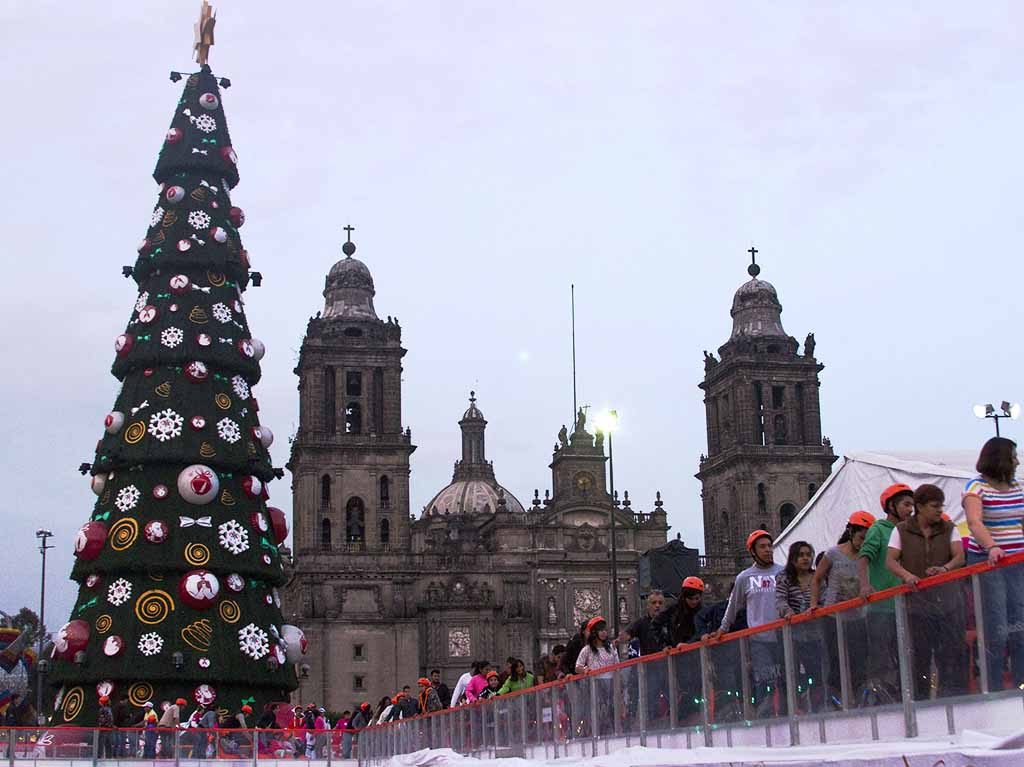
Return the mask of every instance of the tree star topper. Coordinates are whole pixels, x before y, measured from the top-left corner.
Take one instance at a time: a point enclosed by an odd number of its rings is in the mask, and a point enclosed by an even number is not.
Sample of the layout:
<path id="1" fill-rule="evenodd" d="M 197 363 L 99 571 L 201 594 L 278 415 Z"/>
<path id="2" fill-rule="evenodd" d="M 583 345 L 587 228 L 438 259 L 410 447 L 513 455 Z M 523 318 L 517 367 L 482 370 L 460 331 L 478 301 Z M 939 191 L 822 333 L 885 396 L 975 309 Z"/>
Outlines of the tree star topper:
<path id="1" fill-rule="evenodd" d="M 195 41 L 194 48 L 196 61 L 201 65 L 206 65 L 208 61 L 209 49 L 214 43 L 215 11 L 210 5 L 208 0 L 203 0 L 201 8 L 200 18 L 195 25 Z"/>

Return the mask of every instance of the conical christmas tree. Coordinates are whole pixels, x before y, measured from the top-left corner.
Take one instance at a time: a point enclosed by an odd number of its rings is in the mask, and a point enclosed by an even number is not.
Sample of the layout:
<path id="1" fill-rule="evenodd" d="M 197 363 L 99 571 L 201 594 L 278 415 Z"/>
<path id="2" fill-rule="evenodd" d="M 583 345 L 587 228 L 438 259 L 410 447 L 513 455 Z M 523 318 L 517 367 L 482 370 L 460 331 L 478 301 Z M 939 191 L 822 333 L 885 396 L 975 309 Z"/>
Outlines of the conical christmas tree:
<path id="1" fill-rule="evenodd" d="M 92 465 L 92 488 L 99 498 L 91 518 L 77 533 L 72 579 L 79 583 L 79 595 L 69 622 L 56 633 L 51 680 L 61 687 L 56 700 L 54 722 L 93 725 L 100 695 L 127 696 L 133 705 L 182 698 L 235 712 L 248 702 L 256 711 L 265 701 L 285 700 L 296 684 L 292 662 L 304 640 L 297 629 L 283 625 L 278 589 L 285 581 L 279 548 L 288 531 L 284 513 L 267 505 L 266 483 L 275 476 L 268 450 L 273 434 L 259 423 L 257 402 L 250 388 L 259 380 L 263 346 L 250 332 L 241 297 L 249 281 L 249 262 L 237 232 L 245 218 L 229 197 L 238 175 L 217 81 L 207 65 L 188 78 L 153 174 L 161 190 L 133 272 L 140 291 L 125 332 L 116 338 L 113 374 L 123 383 Z"/>

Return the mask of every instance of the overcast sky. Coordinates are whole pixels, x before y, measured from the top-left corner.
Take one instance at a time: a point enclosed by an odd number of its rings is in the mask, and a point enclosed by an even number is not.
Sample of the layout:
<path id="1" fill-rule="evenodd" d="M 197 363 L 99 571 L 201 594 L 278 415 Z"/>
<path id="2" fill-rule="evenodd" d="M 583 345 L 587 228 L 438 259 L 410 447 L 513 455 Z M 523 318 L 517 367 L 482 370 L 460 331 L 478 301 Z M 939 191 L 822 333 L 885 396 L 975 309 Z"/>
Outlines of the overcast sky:
<path id="1" fill-rule="evenodd" d="M 838 451 L 976 449 L 992 430 L 969 412 L 973 402 L 1024 398 L 1019 336 L 1024 8 L 1018 3 L 826 3 L 382 2 L 289 3 L 222 0 L 211 64 L 234 83 L 223 98 L 242 175 L 233 200 L 247 211 L 242 239 L 266 282 L 246 295 L 249 322 L 268 347 L 258 388 L 262 418 L 279 436 L 271 454 L 283 467 L 298 405 L 294 364 L 308 317 L 321 308 L 325 274 L 338 258 L 347 222 L 376 281 L 378 314 L 399 316 L 405 341 L 404 422 L 413 430 L 413 513 L 448 482 L 459 448 L 457 422 L 474 387 L 488 422 L 488 450 L 499 478 L 523 503 L 550 486 L 550 452 L 560 426 L 571 418 L 569 284 L 576 282 L 580 403 L 618 407 L 623 429 L 615 438 L 616 482 L 645 511 L 661 489 L 674 534 L 703 549 L 697 458 L 705 448 L 702 349 L 715 349 L 729 337 L 731 295 L 744 280 L 751 242 L 782 301 L 784 327 L 799 340 L 814 330 L 821 362 L 823 429 Z M 42 524 L 55 531 L 48 590 L 50 626 L 65 621 L 76 591 L 68 580 L 73 533 L 89 516 L 95 498 L 75 467 L 90 459 L 118 387 L 108 368 L 136 297 L 135 284 L 119 275 L 145 233 L 157 192 L 150 175 L 182 87 L 167 80 L 169 69 L 188 70 L 196 2 L 6 2 L 0 11 L 0 85 L 5 95 L 1 216 L 4 262 L 0 309 L 7 363 L 0 384 L 0 413 L 8 435 L 0 447 L 9 482 L 6 532 L 9 574 L 0 579 L 0 609 L 38 605 L 39 560 L 32 532 Z M 288 481 L 271 484 L 272 503 L 291 509 Z"/>

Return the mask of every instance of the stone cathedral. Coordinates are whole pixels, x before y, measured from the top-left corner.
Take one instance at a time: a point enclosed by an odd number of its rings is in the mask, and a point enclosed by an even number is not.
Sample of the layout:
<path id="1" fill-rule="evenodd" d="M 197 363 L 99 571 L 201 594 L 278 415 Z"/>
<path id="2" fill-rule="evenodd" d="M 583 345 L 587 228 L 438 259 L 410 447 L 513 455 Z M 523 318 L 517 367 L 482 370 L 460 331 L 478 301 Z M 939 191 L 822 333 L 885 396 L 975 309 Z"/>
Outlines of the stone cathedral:
<path id="1" fill-rule="evenodd" d="M 718 357 L 705 352 L 705 376 L 700 386 L 704 393 L 709 453 L 701 456 L 697 478 L 701 480 L 705 539 L 704 574 L 719 586 L 729 583 L 738 571 L 750 563 L 744 547 L 748 532 L 762 528 L 776 535 L 784 529 L 827 477 L 836 458 L 829 440 L 822 436 L 818 375 L 824 367 L 816 358 L 814 333 L 808 334 L 801 352 L 797 340 L 784 331 L 781 320 L 782 307 L 774 285 L 759 278 L 760 268 L 754 261 L 757 251 L 751 247 L 750 280 L 739 287 L 734 296 L 731 311 L 733 325 L 730 337 L 718 350 Z"/>
<path id="2" fill-rule="evenodd" d="M 638 614 L 637 573 L 641 553 L 666 544 L 668 524 L 660 496 L 649 513 L 633 510 L 628 498 L 613 502 L 606 485 L 606 456 L 600 434 L 591 433 L 582 412 L 571 428 L 561 427 L 550 465 L 552 492 L 541 499 L 537 491 L 527 507 L 499 482 L 486 452 L 487 421 L 473 394 L 459 422 L 463 440 L 451 449 L 456 460 L 452 480 L 421 510 L 410 507 L 409 487 L 412 432 L 402 419 L 402 329 L 395 318 L 380 319 L 374 307 L 375 285 L 366 264 L 353 257 L 355 245 L 349 241 L 325 280 L 323 311 L 309 321 L 295 372 L 299 378 L 300 416 L 288 466 L 293 476 L 293 573 L 287 601 L 309 640 L 308 673 L 300 680 L 299 701 L 316 701 L 334 711 L 389 695 L 436 666 L 451 686 L 476 657 L 501 663 L 510 655 L 532 661 L 572 635 L 581 620 L 598 613 L 626 621 Z M 610 515 L 614 514 L 618 563 L 618 605 L 611 606 L 609 551 Z M 497 439 L 514 424 L 492 424 Z"/>

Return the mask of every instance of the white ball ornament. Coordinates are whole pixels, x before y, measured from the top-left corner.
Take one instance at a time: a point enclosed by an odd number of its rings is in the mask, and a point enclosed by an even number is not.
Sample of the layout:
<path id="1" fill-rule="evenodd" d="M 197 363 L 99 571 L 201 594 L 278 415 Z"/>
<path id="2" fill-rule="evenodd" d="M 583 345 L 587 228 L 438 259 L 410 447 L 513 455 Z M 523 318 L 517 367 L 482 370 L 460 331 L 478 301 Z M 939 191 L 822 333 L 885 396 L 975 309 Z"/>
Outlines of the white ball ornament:
<path id="1" fill-rule="evenodd" d="M 112 411 L 105 417 L 104 426 L 106 433 L 113 435 L 119 433 L 124 424 L 125 418 L 124 413 L 119 411 Z"/>
<path id="2" fill-rule="evenodd" d="M 202 108 L 209 110 L 215 110 L 219 105 L 219 99 L 213 92 L 205 92 L 199 98 L 199 103 Z"/>
<path id="3" fill-rule="evenodd" d="M 194 464 L 181 471 L 177 480 L 177 488 L 180 495 L 186 502 L 198 505 L 205 505 L 216 499 L 219 489 L 219 478 L 215 471 L 206 465 Z"/>
<path id="4" fill-rule="evenodd" d="M 307 650 L 307 641 L 303 631 L 295 625 L 286 624 L 281 627 L 281 637 L 287 643 L 286 656 L 289 663 L 299 663 L 303 655 L 305 655 Z"/>
<path id="5" fill-rule="evenodd" d="M 182 201 L 185 197 L 186 193 L 184 188 L 182 186 L 174 185 L 167 188 L 164 194 L 165 199 L 170 203 L 175 204 Z"/>

